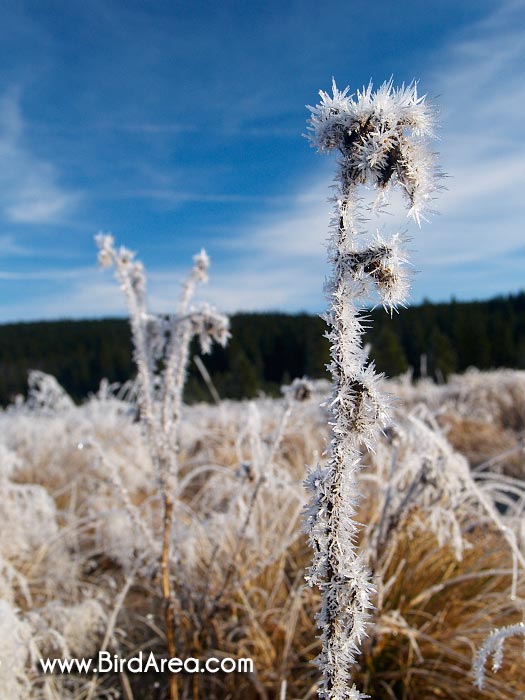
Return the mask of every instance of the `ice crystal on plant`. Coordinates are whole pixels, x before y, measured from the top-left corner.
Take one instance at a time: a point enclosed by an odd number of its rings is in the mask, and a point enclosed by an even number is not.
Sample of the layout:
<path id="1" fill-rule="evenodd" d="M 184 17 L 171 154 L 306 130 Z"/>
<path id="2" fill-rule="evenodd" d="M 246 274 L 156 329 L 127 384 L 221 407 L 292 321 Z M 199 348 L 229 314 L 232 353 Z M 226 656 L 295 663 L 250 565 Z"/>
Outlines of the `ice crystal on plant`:
<path id="1" fill-rule="evenodd" d="M 213 341 L 225 346 L 230 334 L 228 318 L 206 304 L 196 307 L 189 306 L 197 284 L 206 281 L 210 261 L 204 249 L 193 257 L 193 266 L 184 284 L 176 313 L 169 315 L 155 315 L 148 312 L 146 306 L 146 279 L 142 264 L 134 259 L 136 254 L 124 247 L 115 248 L 113 235 L 99 233 L 95 239 L 99 249 L 99 263 L 105 267 L 114 266 L 116 275 L 128 304 L 134 349 L 134 357 L 138 370 L 138 399 L 141 421 L 145 429 L 153 463 L 156 467 L 162 484 L 169 478 L 175 480 L 177 473 L 178 428 L 191 339 L 197 335 L 203 352 L 209 352 Z"/>
<path id="2" fill-rule="evenodd" d="M 392 80 L 384 82 L 374 93 L 372 83 L 354 95 L 349 95 L 349 87 L 340 92 L 333 80 L 332 95 L 320 90 L 321 102 L 314 107 L 308 107 L 311 113 L 308 129 L 308 137 L 314 147 L 321 151 L 338 150 L 341 156 L 341 174 L 343 181 L 362 184 L 377 188 L 381 199 L 383 190 L 395 181 L 400 185 L 409 203 L 409 213 L 418 223 L 427 211 L 437 189 L 440 173 L 437 167 L 435 156 L 427 147 L 427 139 L 435 134 L 435 112 L 423 96 L 418 95 L 416 82 L 395 89 Z"/>
<path id="3" fill-rule="evenodd" d="M 363 241 L 365 218 L 359 188 L 367 187 L 377 190 L 376 205 L 384 199 L 387 188 L 394 184 L 401 186 L 408 202 L 410 215 L 419 223 L 436 189 L 437 173 L 434 156 L 426 147 L 426 140 L 433 131 L 433 113 L 422 97 L 418 97 L 416 83 L 395 90 L 390 80 L 373 93 L 371 84 L 352 98 L 348 88 L 339 92 L 334 80 L 332 95 L 320 91 L 320 104 L 309 108 L 308 138 L 320 152 L 336 150 L 339 154 L 334 213 L 328 251 L 333 273 L 325 286 L 329 307 L 325 317 L 330 329 L 327 335 L 330 343 L 331 361 L 328 366 L 333 378 L 333 392 L 330 404 L 332 435 L 329 461 L 325 467 L 314 469 L 305 483 L 312 493 L 312 503 L 306 510 L 306 524 L 314 554 L 307 580 L 320 588 L 323 603 L 318 618 L 323 647 L 317 661 L 324 675 L 318 696 L 323 700 L 347 700 L 360 694 L 350 683 L 350 665 L 355 663 L 368 618 L 373 587 L 369 580 L 366 558 L 358 552 L 355 544 L 359 529 L 356 518 L 359 496 L 357 477 L 360 467 L 361 445 L 372 450 L 378 430 L 387 424 L 388 403 L 377 386 L 380 379 L 362 344 L 363 328 L 361 311 L 371 291 L 376 293 L 382 305 L 391 312 L 406 301 L 408 285 L 400 234 L 396 233 L 388 240 L 378 234 Z"/>
<path id="4" fill-rule="evenodd" d="M 503 657 L 504 643 L 509 637 L 516 636 L 521 636 L 525 637 L 525 623 L 521 622 L 516 624 L 496 629 L 491 633 L 477 653 L 474 662 L 473 667 L 474 685 L 481 690 L 485 684 L 485 666 L 491 655 L 493 659 L 492 669 L 495 673 L 501 668 Z"/>
<path id="5" fill-rule="evenodd" d="M 51 415 L 57 412 L 66 411 L 72 407 L 73 401 L 63 388 L 53 376 L 39 370 L 30 370 L 28 380 L 28 397 L 26 403 L 26 407 L 31 411 L 38 412 L 44 415 Z"/>

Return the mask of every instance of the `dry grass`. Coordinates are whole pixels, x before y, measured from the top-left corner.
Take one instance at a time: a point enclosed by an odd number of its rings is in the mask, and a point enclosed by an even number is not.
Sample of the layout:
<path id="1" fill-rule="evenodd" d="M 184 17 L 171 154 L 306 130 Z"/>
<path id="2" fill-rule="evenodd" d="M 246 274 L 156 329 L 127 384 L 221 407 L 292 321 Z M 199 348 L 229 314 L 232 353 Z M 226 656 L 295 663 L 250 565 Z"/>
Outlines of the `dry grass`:
<path id="1" fill-rule="evenodd" d="M 514 647 L 507 657 L 507 666 L 492 678 L 483 692 L 473 689 L 470 671 L 474 652 L 492 629 L 516 619 L 517 608 L 508 595 L 510 576 L 501 572 L 510 571 L 511 560 L 498 534 L 479 529 L 472 532 L 469 538 L 472 545 L 459 563 L 448 547 L 437 548 L 433 536 L 420 530 L 415 538 L 402 533 L 390 555 L 391 559 L 383 577 L 383 586 L 387 589 L 375 617 L 375 626 L 365 648 L 358 675 L 361 687 L 374 698 L 383 699 L 414 700 L 418 698 L 448 698 L 456 700 L 471 698 L 517 698 L 517 691 L 525 689 L 525 674 L 522 669 L 522 649 Z"/>
<path id="2" fill-rule="evenodd" d="M 196 407 L 188 410 L 182 425 L 181 480 L 183 487 L 173 530 L 172 573 L 175 602 L 177 652 L 180 657 L 252 657 L 256 673 L 179 675 L 180 700 L 247 700 L 279 698 L 285 683 L 287 700 L 315 698 L 319 672 L 311 662 L 320 650 L 314 618 L 320 602 L 316 591 L 304 586 L 304 573 L 312 555 L 301 532 L 304 466 L 320 458 L 328 437 L 326 418 L 316 399 L 296 406 L 270 464 L 267 460 L 283 414 L 283 402 L 263 400 L 253 405 L 224 402 L 220 408 Z M 507 540 L 470 499 L 453 505 L 466 548 L 460 561 L 449 541 L 439 545 L 428 507 L 452 507 L 445 487 L 416 471 L 430 458 L 441 470 L 454 469 L 456 457 L 437 432 L 435 449 L 401 431 L 385 435 L 363 474 L 363 545 L 371 548 L 381 521 L 393 463 L 407 469 L 422 489 L 407 506 L 389 520 L 388 535 L 371 556 L 378 593 L 370 631 L 355 673 L 356 683 L 376 700 L 474 700 L 488 698 L 507 700 L 525 695 L 522 642 L 509 640 L 504 665 L 497 675 L 488 670 L 485 691 L 472 687 L 470 671 L 474 653 L 493 628 L 519 621 L 524 590 L 520 574 L 517 601 L 510 598 L 512 558 Z M 0 552 L 19 578 L 4 576 L 1 593 L 31 627 L 32 640 L 43 653 L 61 657 L 60 635 L 72 645 L 72 628 L 58 622 L 61 615 L 75 620 L 78 652 L 94 653 L 100 646 L 117 599 L 146 545 L 125 511 L 118 488 L 107 479 L 106 466 L 91 450 L 77 450 L 77 442 L 94 433 L 114 463 L 138 514 L 154 533 L 160 526 L 158 502 L 140 431 L 119 405 L 94 403 L 50 416 L 15 414 L 1 416 L 4 440 L 20 461 L 2 488 L 40 484 L 53 499 L 55 511 L 38 510 L 24 491 L 31 513 L 32 532 L 25 533 L 19 496 L 5 521 L 28 547 L 8 555 L 5 540 Z M 143 564 L 134 575 L 108 640 L 111 652 L 132 657 L 139 649 L 165 655 L 162 606 L 155 568 Z M 167 678 L 154 674 L 110 674 L 98 680 L 71 676 L 46 680 L 34 670 L 29 675 L 31 690 L 8 700 L 86 700 L 91 686 L 93 699 L 103 699 L 111 689 L 127 700 L 160 700 L 167 697 Z M 486 450 L 493 449 L 499 433 L 482 432 L 472 424 L 463 445 L 476 443 L 473 436 L 481 432 L 486 438 Z M 79 613 L 85 601 L 96 601 L 106 615 L 105 622 Z M 46 619 L 58 636 L 50 640 L 35 621 Z M 52 521 L 56 530 L 54 538 L 37 538 Z M 458 418 L 447 435 L 461 435 L 462 425 Z M 424 429 L 435 435 L 430 422 Z M 46 471 L 45 457 L 53 460 Z"/>

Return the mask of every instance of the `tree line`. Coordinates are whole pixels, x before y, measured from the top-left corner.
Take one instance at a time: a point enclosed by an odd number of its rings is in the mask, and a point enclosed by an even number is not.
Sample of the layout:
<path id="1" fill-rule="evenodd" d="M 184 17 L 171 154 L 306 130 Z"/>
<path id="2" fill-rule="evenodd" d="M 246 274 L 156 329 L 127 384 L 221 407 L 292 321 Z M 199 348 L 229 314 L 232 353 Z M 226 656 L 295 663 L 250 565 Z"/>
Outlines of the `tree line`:
<path id="1" fill-rule="evenodd" d="M 410 368 L 417 379 L 423 372 L 438 381 L 444 381 L 451 372 L 460 372 L 471 366 L 486 369 L 498 367 L 525 368 L 525 292 L 480 302 L 423 303 L 400 311 L 391 318 L 381 309 L 370 310 L 370 327 L 364 339 L 379 371 L 394 377 Z M 125 319 L 36 322 L 0 325 L 0 404 L 5 405 L 26 391 L 28 369 L 38 369 L 54 375 L 75 400 L 80 400 L 97 390 L 102 377 L 114 382 L 123 382 L 134 376 L 129 325 Z M 281 386 L 296 377 L 328 378 L 325 366 L 329 361 L 328 342 L 324 336 L 327 327 L 322 319 L 312 314 L 242 313 L 231 317 L 232 338 L 226 348 L 215 347 L 211 354 L 202 358 L 221 397 L 235 399 L 256 396 L 259 391 L 277 395 Z M 186 389 L 186 401 L 209 400 L 209 392 L 196 365 L 191 362 Z M 199 352 L 195 344 L 191 356 Z"/>

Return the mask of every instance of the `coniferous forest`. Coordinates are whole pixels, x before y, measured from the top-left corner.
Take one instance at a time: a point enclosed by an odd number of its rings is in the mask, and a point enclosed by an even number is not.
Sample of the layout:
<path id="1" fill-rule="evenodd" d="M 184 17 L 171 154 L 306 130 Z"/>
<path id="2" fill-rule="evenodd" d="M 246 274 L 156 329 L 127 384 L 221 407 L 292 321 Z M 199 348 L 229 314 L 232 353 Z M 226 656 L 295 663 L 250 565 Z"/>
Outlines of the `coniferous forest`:
<path id="1" fill-rule="evenodd" d="M 471 366 L 483 369 L 502 367 L 525 368 L 525 292 L 480 302 L 424 303 L 401 311 L 391 318 L 381 308 L 370 311 L 372 322 L 365 338 L 378 369 L 393 377 L 412 367 L 415 378 L 425 372 L 437 381 L 444 381 L 452 372 L 461 372 Z M 129 326 L 126 319 L 104 319 L 5 324 L 0 326 L 0 402 L 3 406 L 17 395 L 25 393 L 28 369 L 38 369 L 53 375 L 77 401 L 97 390 L 101 378 L 107 378 L 112 382 L 122 382 L 134 376 Z M 326 325 L 320 317 L 308 314 L 242 313 L 231 318 L 232 337 L 226 348 L 216 346 L 203 360 L 221 397 L 226 398 L 255 397 L 259 391 L 277 395 L 281 386 L 295 377 L 328 378 L 325 367 L 329 359 L 328 343 L 324 336 Z M 190 402 L 211 399 L 208 390 L 195 363 L 191 363 L 185 398 Z M 192 355 L 199 351 L 196 344 Z"/>

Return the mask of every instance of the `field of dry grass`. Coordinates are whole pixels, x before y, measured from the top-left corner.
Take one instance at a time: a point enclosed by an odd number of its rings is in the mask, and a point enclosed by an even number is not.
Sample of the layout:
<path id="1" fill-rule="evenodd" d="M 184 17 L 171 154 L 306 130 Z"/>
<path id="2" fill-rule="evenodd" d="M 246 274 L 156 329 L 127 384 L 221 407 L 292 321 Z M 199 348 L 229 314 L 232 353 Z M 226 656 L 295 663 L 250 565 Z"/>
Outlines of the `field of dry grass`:
<path id="1" fill-rule="evenodd" d="M 411 384 L 407 378 L 385 383 L 393 397 L 393 424 L 381 437 L 374 454 L 364 456 L 366 466 L 361 475 L 361 546 L 367 554 L 376 590 L 369 630 L 355 675 L 358 686 L 376 700 L 518 698 L 525 695 L 522 639 L 507 641 L 502 668 L 496 674 L 488 667 L 484 690 L 473 688 L 471 668 L 475 654 L 492 629 L 522 621 L 525 592 L 522 563 L 524 546 L 525 462 L 522 446 L 525 423 L 525 372 L 498 371 L 453 377 L 448 385 Z M 147 700 L 167 698 L 167 678 L 161 674 L 42 675 L 37 662 L 40 657 L 94 656 L 101 648 L 127 658 L 141 650 L 166 655 L 163 603 L 159 584 L 162 517 L 154 471 L 133 402 L 107 387 L 78 407 L 48 377 L 36 377 L 29 399 L 1 412 L 0 474 L 2 535 L 0 549 L 0 696 L 13 700 L 121 698 Z M 312 557 L 302 529 L 306 467 L 323 461 L 329 433 L 323 401 L 329 387 L 319 382 L 305 400 L 285 399 L 184 407 L 180 432 L 180 475 L 170 549 L 177 654 L 181 657 L 251 657 L 254 673 L 180 674 L 177 679 L 180 699 L 305 699 L 316 697 L 318 672 L 311 662 L 319 651 L 315 619 L 319 604 L 319 591 L 305 586 L 304 575 Z"/>

